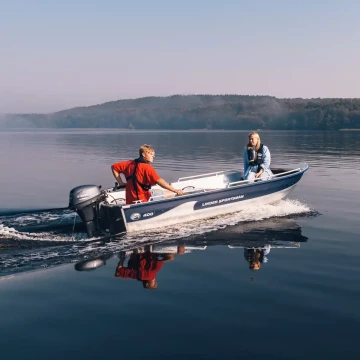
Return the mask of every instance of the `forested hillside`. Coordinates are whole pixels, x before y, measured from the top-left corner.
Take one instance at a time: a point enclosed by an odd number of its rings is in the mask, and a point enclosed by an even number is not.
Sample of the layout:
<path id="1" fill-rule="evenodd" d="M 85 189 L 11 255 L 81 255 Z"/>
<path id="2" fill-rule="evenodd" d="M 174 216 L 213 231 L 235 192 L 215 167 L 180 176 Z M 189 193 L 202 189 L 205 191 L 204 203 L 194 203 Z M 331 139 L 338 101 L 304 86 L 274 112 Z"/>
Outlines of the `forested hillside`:
<path id="1" fill-rule="evenodd" d="M 176 95 L 168 97 L 150 97 L 113 101 L 98 105 L 86 107 L 80 107 L 49 114 L 7 114 L 0 116 L 0 127 L 4 128 L 115 128 L 138 129 L 229 129 L 318 130 L 335 130 L 345 128 L 355 128 L 360 129 L 360 99 L 279 99 L 272 97 L 264 96 L 222 95 Z"/>

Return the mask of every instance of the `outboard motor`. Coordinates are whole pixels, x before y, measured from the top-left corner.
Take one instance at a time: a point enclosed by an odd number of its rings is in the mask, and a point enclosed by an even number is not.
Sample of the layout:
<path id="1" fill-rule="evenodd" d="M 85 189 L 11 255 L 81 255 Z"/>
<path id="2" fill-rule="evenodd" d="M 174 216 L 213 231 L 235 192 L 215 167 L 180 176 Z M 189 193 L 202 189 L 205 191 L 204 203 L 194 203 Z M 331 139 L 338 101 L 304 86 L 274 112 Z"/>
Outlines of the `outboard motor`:
<path id="1" fill-rule="evenodd" d="M 89 260 L 85 260 L 76 264 L 75 266 L 75 270 L 78 271 L 89 271 L 94 270 L 104 265 L 106 265 L 106 260 L 110 258 L 112 256 L 101 256 L 101 257 L 94 259 Z"/>
<path id="2" fill-rule="evenodd" d="M 88 237 L 93 237 L 94 233 L 99 232 L 98 219 L 98 206 L 99 202 L 105 199 L 105 195 L 100 190 L 101 186 L 93 185 L 83 185 L 75 188 L 70 191 L 69 200 L 69 209 L 76 211 L 85 225 Z"/>

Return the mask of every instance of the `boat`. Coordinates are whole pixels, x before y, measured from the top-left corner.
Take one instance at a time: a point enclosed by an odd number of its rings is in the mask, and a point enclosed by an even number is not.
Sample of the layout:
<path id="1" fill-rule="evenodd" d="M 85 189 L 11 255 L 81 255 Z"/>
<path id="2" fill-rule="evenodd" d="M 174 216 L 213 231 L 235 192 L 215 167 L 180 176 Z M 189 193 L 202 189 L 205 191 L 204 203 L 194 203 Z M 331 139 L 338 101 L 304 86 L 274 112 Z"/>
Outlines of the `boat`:
<path id="1" fill-rule="evenodd" d="M 88 237 L 107 235 L 114 235 L 124 232 L 134 232 L 166 227 L 179 224 L 223 215 L 240 211 L 251 206 L 275 203 L 289 195 L 308 169 L 308 164 L 302 164 L 298 167 L 289 169 L 277 168 L 271 168 L 274 175 L 268 180 L 257 179 L 251 182 L 243 179 L 243 172 L 236 170 L 227 170 L 179 178 L 177 182 L 170 184 L 175 188 L 184 190 L 184 195 L 179 196 L 156 185 L 151 189 L 152 195 L 148 202 L 137 201 L 132 204 L 125 204 L 125 187 L 119 187 L 116 182 L 114 187 L 103 190 L 97 185 L 83 185 L 76 187 L 70 191 L 69 200 L 69 209 L 76 211 L 85 225 Z"/>

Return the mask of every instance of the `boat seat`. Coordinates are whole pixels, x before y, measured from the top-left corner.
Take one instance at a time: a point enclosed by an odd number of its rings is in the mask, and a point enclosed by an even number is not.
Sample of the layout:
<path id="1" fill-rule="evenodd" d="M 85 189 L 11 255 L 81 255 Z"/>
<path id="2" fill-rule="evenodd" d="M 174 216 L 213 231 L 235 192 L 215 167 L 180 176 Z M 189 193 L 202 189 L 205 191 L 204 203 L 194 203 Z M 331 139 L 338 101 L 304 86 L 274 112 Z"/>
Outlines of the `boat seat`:
<path id="1" fill-rule="evenodd" d="M 241 172 L 235 172 L 237 173 L 225 174 L 223 180 L 225 184 L 226 182 L 226 184 L 235 182 L 243 180 L 243 173 Z"/>
<path id="2" fill-rule="evenodd" d="M 184 191 L 184 195 L 186 195 L 200 193 L 207 191 L 211 191 L 208 189 L 203 189 L 199 188 L 197 189 L 190 190 L 188 191 Z M 164 198 L 171 198 L 177 196 L 175 193 L 169 192 L 164 194 Z"/>
<path id="3" fill-rule="evenodd" d="M 176 194 L 168 190 L 161 190 L 157 189 L 156 191 L 153 191 L 153 195 L 151 196 L 155 197 L 150 201 L 157 201 L 165 199 L 169 199 L 174 197 L 177 196 Z M 217 189 L 212 188 L 212 189 L 195 188 L 188 191 L 185 191 L 184 194 L 185 195 L 200 193 L 216 190 Z"/>

